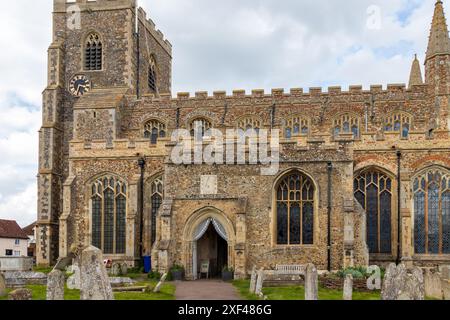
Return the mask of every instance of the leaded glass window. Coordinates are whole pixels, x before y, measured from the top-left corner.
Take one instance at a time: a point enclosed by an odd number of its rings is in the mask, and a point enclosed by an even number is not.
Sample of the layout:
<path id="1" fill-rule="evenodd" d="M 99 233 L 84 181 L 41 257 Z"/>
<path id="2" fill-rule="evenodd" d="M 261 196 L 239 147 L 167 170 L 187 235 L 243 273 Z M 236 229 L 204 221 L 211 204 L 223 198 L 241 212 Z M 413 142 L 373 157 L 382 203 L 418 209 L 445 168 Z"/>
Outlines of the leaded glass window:
<path id="1" fill-rule="evenodd" d="M 305 118 L 301 116 L 294 116 L 284 121 L 284 127 L 285 139 L 289 139 L 296 136 L 303 135 L 308 135 L 309 133 L 310 123 L 309 119 Z"/>
<path id="2" fill-rule="evenodd" d="M 450 254 L 450 176 L 449 172 L 443 169 L 430 169 L 414 179 L 413 185 L 414 195 L 414 245 L 416 254 Z"/>
<path id="3" fill-rule="evenodd" d="M 392 180 L 384 174 L 376 170 L 370 170 L 362 173 L 354 179 L 354 194 L 356 199 L 366 211 L 367 221 L 366 230 L 367 234 L 366 238 L 370 253 L 390 254 L 392 250 Z"/>
<path id="4" fill-rule="evenodd" d="M 149 120 L 144 126 L 144 136 L 146 139 L 150 139 L 152 145 L 158 144 L 157 143 L 159 138 L 164 138 L 167 136 L 167 132 L 166 125 L 163 123 L 157 120 Z"/>
<path id="5" fill-rule="evenodd" d="M 360 123 L 359 118 L 353 115 L 349 114 L 344 114 L 334 120 L 333 125 L 333 133 L 335 137 L 342 133 L 344 134 L 353 133 L 354 138 L 357 139 L 360 137 Z"/>
<path id="6" fill-rule="evenodd" d="M 385 124 L 384 125 L 384 131 L 387 132 L 395 132 L 400 133 L 402 138 L 406 138 L 405 139 L 409 137 L 410 130 L 412 123 L 412 116 L 409 115 L 405 113 L 399 112 L 397 112 L 384 119 Z"/>
<path id="7" fill-rule="evenodd" d="M 314 205 L 315 189 L 311 179 L 299 172 L 293 172 L 286 176 L 279 184 L 277 188 L 277 229 L 277 244 L 282 245 L 310 245 L 314 243 Z"/>
<path id="8" fill-rule="evenodd" d="M 127 194 L 126 186 L 122 181 L 114 177 L 104 177 L 94 182 L 92 186 L 92 192 L 91 196 L 92 206 L 92 245 L 102 250 L 106 254 L 125 254 L 126 234 L 126 208 Z"/>
<path id="9" fill-rule="evenodd" d="M 198 118 L 190 122 L 190 132 L 192 137 L 199 141 L 203 140 L 203 137 L 205 137 L 208 130 L 212 129 L 212 125 L 210 121 L 204 118 Z"/>
<path id="10" fill-rule="evenodd" d="M 149 63 L 148 78 L 148 85 L 150 92 L 155 93 L 157 92 L 157 78 L 156 63 L 154 57 L 152 56 Z"/>
<path id="11" fill-rule="evenodd" d="M 163 196 L 163 190 L 164 186 L 162 177 L 159 177 L 152 182 L 151 187 L 151 245 L 155 244 L 157 233 L 157 215 L 160 208 L 162 204 Z"/>
<path id="12" fill-rule="evenodd" d="M 90 71 L 95 71 L 102 70 L 102 55 L 103 51 L 102 42 L 99 35 L 96 33 L 91 33 L 87 38 L 85 44 L 85 59 L 84 64 L 85 70 Z"/>

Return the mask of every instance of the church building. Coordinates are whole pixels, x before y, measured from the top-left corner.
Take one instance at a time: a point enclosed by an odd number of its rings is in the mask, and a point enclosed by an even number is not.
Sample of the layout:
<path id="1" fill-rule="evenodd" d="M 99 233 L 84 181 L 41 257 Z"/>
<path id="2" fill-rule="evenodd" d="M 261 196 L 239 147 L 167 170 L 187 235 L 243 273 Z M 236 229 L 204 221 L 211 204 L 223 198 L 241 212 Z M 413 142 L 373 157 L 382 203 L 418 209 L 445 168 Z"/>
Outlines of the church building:
<path id="1" fill-rule="evenodd" d="M 48 51 L 48 83 L 43 95 L 43 122 L 40 134 L 38 190 L 37 257 L 38 265 L 53 265 L 58 258 L 67 256 L 73 247 L 95 246 L 102 250 L 105 258 L 137 265 L 144 256 L 151 256 L 153 269 L 164 273 L 175 265 L 184 266 L 186 279 L 196 279 L 203 261 L 209 261 L 212 275 L 218 275 L 225 266 L 234 270 L 236 278 L 246 278 L 253 267 L 275 269 L 277 265 L 302 265 L 313 262 L 319 270 L 338 270 L 346 267 L 403 262 L 409 266 L 433 266 L 450 263 L 450 42 L 442 0 L 436 1 L 422 77 L 420 62 L 414 58 L 408 84 L 374 85 L 365 90 L 361 86 L 300 89 L 282 89 L 223 92 L 172 93 L 172 45 L 134 0 L 54 0 L 52 42 Z M 172 156 L 178 146 L 172 135 L 180 130 L 189 134 L 187 142 L 202 150 L 211 145 L 211 130 L 225 134 L 229 130 L 278 133 L 278 139 L 279 167 L 275 174 L 261 174 L 268 164 L 248 160 L 236 163 L 199 161 L 178 163 Z M 250 154 L 250 141 L 244 153 Z"/>

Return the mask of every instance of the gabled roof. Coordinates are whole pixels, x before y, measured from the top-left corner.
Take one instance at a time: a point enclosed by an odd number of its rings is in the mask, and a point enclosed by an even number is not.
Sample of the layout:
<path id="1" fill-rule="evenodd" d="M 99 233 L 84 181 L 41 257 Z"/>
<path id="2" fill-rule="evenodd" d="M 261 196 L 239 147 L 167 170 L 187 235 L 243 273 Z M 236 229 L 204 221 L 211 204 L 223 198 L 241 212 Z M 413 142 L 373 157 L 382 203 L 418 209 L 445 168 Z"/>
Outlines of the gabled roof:
<path id="1" fill-rule="evenodd" d="M 28 239 L 27 235 L 17 223 L 16 221 L 8 220 L 1 220 L 0 218 L 0 238 L 5 238 L 24 239 Z"/>
<path id="2" fill-rule="evenodd" d="M 36 222 L 33 223 L 28 226 L 24 228 L 23 229 L 24 232 L 29 236 L 34 236 L 34 232 L 33 228 L 34 229 L 36 225 Z"/>

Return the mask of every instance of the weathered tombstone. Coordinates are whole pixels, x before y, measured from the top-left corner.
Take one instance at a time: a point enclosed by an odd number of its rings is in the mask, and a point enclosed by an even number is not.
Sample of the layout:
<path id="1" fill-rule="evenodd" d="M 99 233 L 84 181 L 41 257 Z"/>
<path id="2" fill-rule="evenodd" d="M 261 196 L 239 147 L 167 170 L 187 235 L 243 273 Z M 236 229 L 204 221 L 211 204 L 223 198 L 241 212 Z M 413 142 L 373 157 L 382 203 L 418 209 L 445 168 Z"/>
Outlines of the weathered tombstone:
<path id="1" fill-rule="evenodd" d="M 2 297 L 6 295 L 6 281 L 4 276 L 1 272 L 0 275 L 0 297 Z"/>
<path id="2" fill-rule="evenodd" d="M 386 271 L 382 292 L 382 300 L 424 300 L 425 296 L 425 291 L 423 273 L 421 269 L 417 267 L 413 268 L 411 273 L 408 273 L 404 263 L 397 266 L 394 264 L 390 264 Z"/>
<path id="3" fill-rule="evenodd" d="M 82 251 L 81 258 L 81 283 L 80 296 L 81 300 L 114 300 L 113 294 L 106 268 L 103 263 L 103 259 L 102 252 L 98 249 L 92 246 Z"/>
<path id="4" fill-rule="evenodd" d="M 450 280 L 450 266 L 444 265 L 445 266 L 441 266 L 440 269 L 441 276 L 443 280 Z"/>
<path id="5" fill-rule="evenodd" d="M 119 263 L 113 263 L 112 266 L 111 271 L 111 275 L 114 276 L 119 276 L 121 272 L 121 267 Z"/>
<path id="6" fill-rule="evenodd" d="M 367 272 L 370 276 L 367 280 L 367 288 L 370 290 L 380 290 L 381 288 L 381 271 L 379 267 L 375 265 L 373 265 L 368 267 Z"/>
<path id="7" fill-rule="evenodd" d="M 442 280 L 441 284 L 442 286 L 444 300 L 448 301 L 449 299 L 450 301 L 450 280 Z"/>
<path id="8" fill-rule="evenodd" d="M 255 293 L 256 289 L 257 273 L 256 266 L 254 266 L 252 270 L 251 276 L 250 287 L 249 292 L 253 294 Z"/>
<path id="9" fill-rule="evenodd" d="M 306 266 L 305 281 L 305 300 L 318 300 L 318 274 L 317 269 L 313 264 L 309 264 Z"/>
<path id="10" fill-rule="evenodd" d="M 443 291 L 442 287 L 441 274 L 437 272 L 433 272 L 432 270 L 427 269 L 426 271 L 425 269 L 424 280 L 425 292 L 425 296 L 428 297 L 442 300 L 443 298 Z"/>
<path id="11" fill-rule="evenodd" d="M 155 293 L 159 293 L 161 289 L 162 286 L 166 280 L 166 279 L 168 275 L 166 272 L 161 278 L 159 282 L 153 291 Z"/>
<path id="12" fill-rule="evenodd" d="M 260 296 L 263 294 L 262 291 L 264 280 L 264 270 L 262 267 L 258 272 L 257 279 L 256 283 L 255 294 Z"/>
<path id="13" fill-rule="evenodd" d="M 126 263 L 122 263 L 121 266 L 120 271 L 121 269 L 121 275 L 127 275 L 128 273 L 128 264 Z"/>
<path id="14" fill-rule="evenodd" d="M 67 285 L 68 289 L 75 290 L 80 290 L 81 288 L 81 274 L 80 269 L 78 265 L 75 264 L 71 266 L 71 268 L 70 272 L 74 273 L 67 279 Z"/>
<path id="15" fill-rule="evenodd" d="M 22 289 L 17 289 L 9 293 L 8 300 L 12 300 L 23 301 L 32 300 L 32 292 L 30 291 L 32 290 L 20 288 Z"/>
<path id="16" fill-rule="evenodd" d="M 343 296 L 343 300 L 352 300 L 353 298 L 353 277 L 351 274 L 347 274 L 345 279 L 344 281 Z"/>
<path id="17" fill-rule="evenodd" d="M 47 300 L 64 300 L 65 275 L 64 274 L 61 270 L 54 269 L 53 271 L 49 273 L 47 281 L 47 295 L 46 293 Z"/>

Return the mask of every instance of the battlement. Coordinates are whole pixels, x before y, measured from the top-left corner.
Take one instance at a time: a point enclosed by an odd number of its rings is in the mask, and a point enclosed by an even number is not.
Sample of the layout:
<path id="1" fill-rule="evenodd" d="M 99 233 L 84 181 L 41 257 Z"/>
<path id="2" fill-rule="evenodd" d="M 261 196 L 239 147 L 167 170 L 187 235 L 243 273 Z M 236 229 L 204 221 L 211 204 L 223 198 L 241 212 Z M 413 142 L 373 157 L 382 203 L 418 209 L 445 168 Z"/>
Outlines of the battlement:
<path id="1" fill-rule="evenodd" d="M 67 12 L 67 8 L 74 5 L 78 5 L 81 11 L 85 11 L 88 10 L 93 11 L 102 10 L 109 9 L 107 10 L 124 9 L 136 9 L 136 0 L 54 0 L 54 12 L 62 13 L 63 12 Z"/>
<path id="2" fill-rule="evenodd" d="M 253 89 L 249 95 L 244 89 L 233 89 L 230 96 L 226 91 L 214 91 L 212 95 L 205 91 L 197 91 L 193 96 L 188 92 L 179 92 L 173 99 L 169 94 L 161 95 L 157 98 L 152 95 L 146 95 L 142 98 L 147 99 L 149 98 L 156 101 L 183 100 L 228 99 L 251 98 L 272 98 L 295 97 L 309 98 L 318 97 L 330 97 L 340 95 L 376 95 L 405 94 L 409 93 L 417 95 L 426 94 L 427 85 L 415 85 L 408 89 L 405 84 L 388 84 L 384 89 L 382 85 L 372 85 L 369 90 L 364 90 L 362 85 L 355 85 L 349 86 L 348 90 L 344 90 L 339 86 L 331 86 L 325 91 L 319 87 L 311 87 L 307 91 L 302 88 L 291 88 L 289 92 L 287 92 L 282 88 L 273 88 L 269 94 L 263 89 Z"/>
<path id="3" fill-rule="evenodd" d="M 172 45 L 165 37 L 161 30 L 157 29 L 155 23 L 149 18 L 147 18 L 147 14 L 145 10 L 143 8 L 139 7 L 138 11 L 138 15 L 139 21 L 158 42 L 171 56 L 172 52 Z"/>

